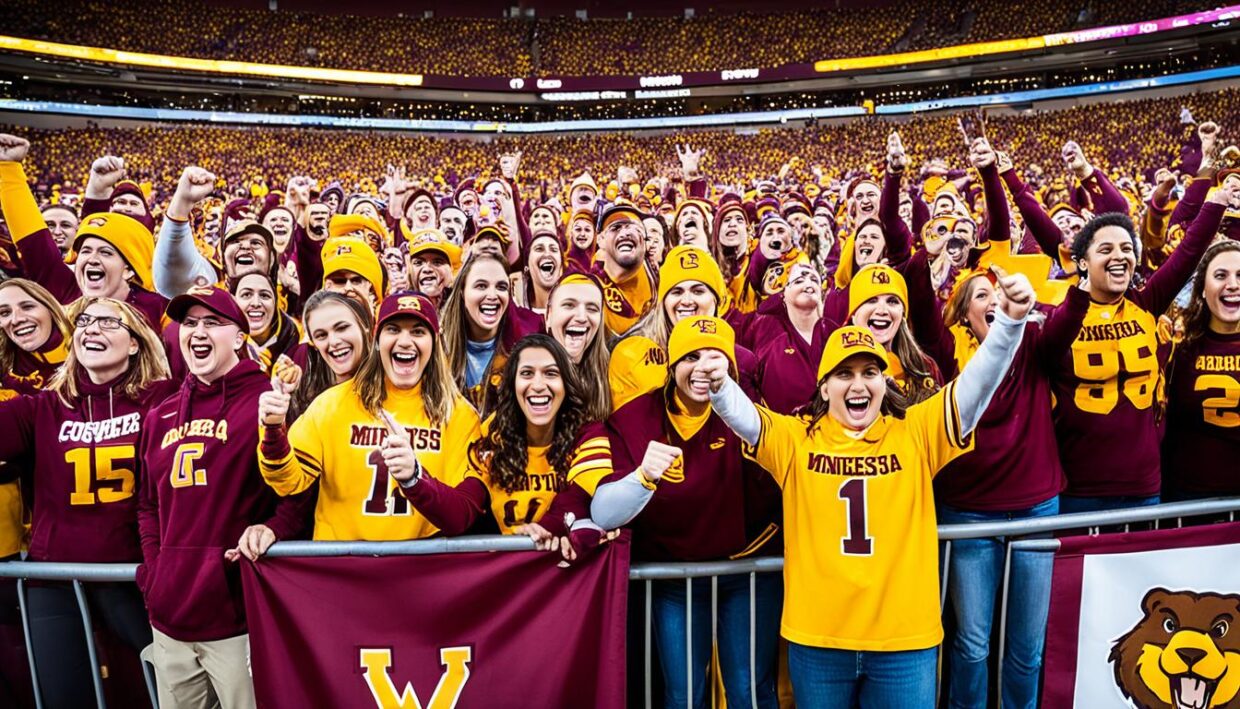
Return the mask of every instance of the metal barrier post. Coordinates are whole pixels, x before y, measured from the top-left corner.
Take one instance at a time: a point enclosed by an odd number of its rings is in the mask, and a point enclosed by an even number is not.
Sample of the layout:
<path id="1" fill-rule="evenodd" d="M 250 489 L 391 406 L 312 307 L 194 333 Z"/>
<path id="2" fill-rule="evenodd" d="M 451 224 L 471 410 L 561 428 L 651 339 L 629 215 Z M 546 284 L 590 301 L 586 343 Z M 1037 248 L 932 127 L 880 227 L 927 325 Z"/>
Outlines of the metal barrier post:
<path id="1" fill-rule="evenodd" d="M 77 580 L 73 580 L 73 587 L 85 633 L 88 655 L 92 670 L 92 681 L 99 709 L 106 709 L 106 703 L 102 683 L 101 670 L 98 660 L 96 647 L 93 634 L 93 625 L 82 583 Z"/>
<path id="2" fill-rule="evenodd" d="M 749 665 L 751 709 L 757 709 L 757 697 L 758 690 L 756 682 L 756 573 L 752 572 L 749 575 Z"/>
<path id="3" fill-rule="evenodd" d="M 648 579 L 645 583 L 645 621 L 644 625 L 645 647 L 645 655 L 644 659 L 645 671 L 645 709 L 652 709 L 653 705 L 652 698 L 652 581 Z"/>
<path id="4" fill-rule="evenodd" d="M 692 644 L 692 588 L 693 578 L 690 577 L 685 579 L 686 589 L 686 651 L 687 707 L 693 707 L 693 676 L 692 663 L 693 659 Z"/>
<path id="5" fill-rule="evenodd" d="M 25 589 L 25 579 L 19 578 L 17 582 L 17 591 L 25 641 L 28 661 L 31 674 L 33 692 L 37 709 L 42 709 L 43 705 L 41 691 L 34 654 Z"/>
<path id="6" fill-rule="evenodd" d="M 1004 568 L 1001 584 L 999 639 L 999 644 L 997 660 L 997 673 L 996 682 L 999 700 L 998 705 L 1002 708 L 1002 689 L 1003 665 L 1006 649 L 1006 635 L 1008 608 L 1008 601 L 1010 593 L 1011 575 L 1011 570 L 1013 558 L 1012 542 L 1004 540 L 1005 551 Z"/>

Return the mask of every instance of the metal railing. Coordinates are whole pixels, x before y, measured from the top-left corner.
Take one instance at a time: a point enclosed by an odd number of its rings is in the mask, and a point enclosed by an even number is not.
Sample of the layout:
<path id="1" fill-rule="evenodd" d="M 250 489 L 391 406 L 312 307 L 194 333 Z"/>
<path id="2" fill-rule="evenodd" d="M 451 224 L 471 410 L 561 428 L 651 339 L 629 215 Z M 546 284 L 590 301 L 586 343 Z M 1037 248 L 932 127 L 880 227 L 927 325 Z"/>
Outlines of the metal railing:
<path id="1" fill-rule="evenodd" d="M 1057 538 L 1023 539 L 1073 529 L 1096 535 L 1101 528 L 1121 527 L 1127 532 L 1133 524 L 1152 524 L 1155 529 L 1170 520 L 1179 528 L 1186 518 L 1224 515 L 1232 522 L 1240 510 L 1240 498 L 1217 498 L 1101 512 L 1081 513 L 982 523 L 939 525 L 938 536 L 945 546 L 940 563 L 941 603 L 945 606 L 950 574 L 951 542 L 968 539 L 1002 538 L 1006 549 L 999 610 L 998 683 L 1001 687 L 1012 555 L 1014 551 L 1052 553 L 1060 546 Z M 644 582 L 646 591 L 644 644 L 645 706 L 652 707 L 652 585 L 657 580 L 686 580 L 686 647 L 692 653 L 692 579 L 711 577 L 712 638 L 716 638 L 715 619 L 719 576 L 749 574 L 751 696 L 756 707 L 755 657 L 756 574 L 782 572 L 783 558 L 763 557 L 738 560 L 633 564 L 630 570 L 630 582 Z M 92 678 L 98 706 L 106 707 L 90 612 L 83 583 L 134 582 L 137 564 L 91 564 L 13 561 L 0 564 L 0 578 L 18 578 L 18 593 L 37 707 L 42 705 L 32 646 L 25 590 L 25 580 L 71 581 L 84 627 L 89 658 L 95 669 Z M 268 557 L 400 556 L 471 552 L 534 551 L 531 539 L 515 536 L 479 536 L 394 542 L 330 542 L 292 541 L 275 543 L 268 551 Z M 158 705 L 153 678 L 144 661 L 143 666 L 153 707 Z M 687 657 L 689 698 L 692 704 L 692 654 Z"/>

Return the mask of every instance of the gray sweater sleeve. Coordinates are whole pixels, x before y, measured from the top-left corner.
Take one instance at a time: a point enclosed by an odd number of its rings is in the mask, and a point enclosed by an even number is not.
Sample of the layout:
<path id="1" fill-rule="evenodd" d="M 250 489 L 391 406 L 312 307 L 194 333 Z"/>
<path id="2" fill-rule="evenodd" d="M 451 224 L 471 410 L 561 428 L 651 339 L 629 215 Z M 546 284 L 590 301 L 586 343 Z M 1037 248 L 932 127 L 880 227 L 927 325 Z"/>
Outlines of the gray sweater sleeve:
<path id="1" fill-rule="evenodd" d="M 655 492 L 644 485 L 639 478 L 641 471 L 634 471 L 621 479 L 601 485 L 596 490 L 592 499 L 590 517 L 596 525 L 605 530 L 617 529 L 629 523 L 642 511 Z"/>
<path id="2" fill-rule="evenodd" d="M 218 279 L 217 273 L 208 260 L 200 254 L 195 246 L 189 223 L 165 218 L 162 223 L 154 251 L 153 277 L 157 292 L 169 299 L 188 291 L 200 277 L 208 284 L 215 283 Z"/>
<path id="3" fill-rule="evenodd" d="M 1012 320 L 998 308 L 988 334 L 978 349 L 957 378 L 954 388 L 954 395 L 962 426 L 962 435 L 968 435 L 975 429 L 993 396 L 1001 384 L 1022 341 L 1027 317 L 1019 321 Z"/>
<path id="4" fill-rule="evenodd" d="M 761 431 L 761 423 L 757 409 L 738 384 L 730 378 L 726 378 L 723 385 L 718 392 L 711 392 L 711 404 L 713 409 L 737 435 L 750 445 L 756 445 Z"/>

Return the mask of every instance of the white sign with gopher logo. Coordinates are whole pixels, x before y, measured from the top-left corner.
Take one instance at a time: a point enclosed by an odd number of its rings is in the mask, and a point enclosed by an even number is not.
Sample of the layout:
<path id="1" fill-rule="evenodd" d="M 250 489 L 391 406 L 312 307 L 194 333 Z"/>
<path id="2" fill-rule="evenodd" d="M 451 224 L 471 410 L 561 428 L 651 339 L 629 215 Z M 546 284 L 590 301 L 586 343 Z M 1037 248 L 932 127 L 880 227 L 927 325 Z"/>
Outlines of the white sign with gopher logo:
<path id="1" fill-rule="evenodd" d="M 1064 539 L 1056 557 L 1046 649 L 1043 707 L 1136 707 L 1140 709 L 1201 709 L 1240 706 L 1240 546 L 1240 522 L 1168 530 Z"/>

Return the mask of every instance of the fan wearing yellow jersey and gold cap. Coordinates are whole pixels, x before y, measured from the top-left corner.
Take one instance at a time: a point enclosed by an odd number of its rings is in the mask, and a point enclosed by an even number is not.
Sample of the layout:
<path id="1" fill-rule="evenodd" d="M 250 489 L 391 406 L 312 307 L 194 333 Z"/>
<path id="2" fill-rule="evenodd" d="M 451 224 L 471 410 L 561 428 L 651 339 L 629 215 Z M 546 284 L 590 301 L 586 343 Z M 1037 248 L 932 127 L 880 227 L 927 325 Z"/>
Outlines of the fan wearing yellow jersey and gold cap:
<path id="1" fill-rule="evenodd" d="M 375 347 L 352 380 L 337 385 L 320 394 L 286 432 L 284 421 L 296 382 L 273 378 L 273 390 L 260 397 L 260 470 L 267 483 L 281 495 L 297 494 L 319 481 L 313 538 L 317 540 L 404 540 L 428 537 L 438 532 L 432 522 L 414 510 L 395 483 L 418 470 L 454 486 L 465 476 L 467 448 L 480 434 L 477 414 L 455 387 L 442 351 L 437 312 L 426 297 L 406 291 L 386 297 L 381 305 L 375 331 Z"/>
<path id="2" fill-rule="evenodd" d="M 927 399 L 902 411 L 901 397 L 889 397 L 884 373 L 888 357 L 868 328 L 842 327 L 830 335 L 818 371 L 818 391 L 806 417 L 783 416 L 751 403 L 721 364 L 710 368 L 712 409 L 751 447 L 750 453 L 782 488 L 785 537 L 785 601 L 780 632 L 789 642 L 789 669 L 798 706 L 931 706 L 935 703 L 936 649 L 943 637 L 939 597 L 937 533 L 932 479 L 945 464 L 970 449 L 971 435 L 1017 351 L 1035 296 L 1027 277 L 1019 274 L 1000 278 L 1000 307 L 987 337 L 957 379 Z M 823 612 L 822 599 L 828 596 L 838 612 Z"/>

